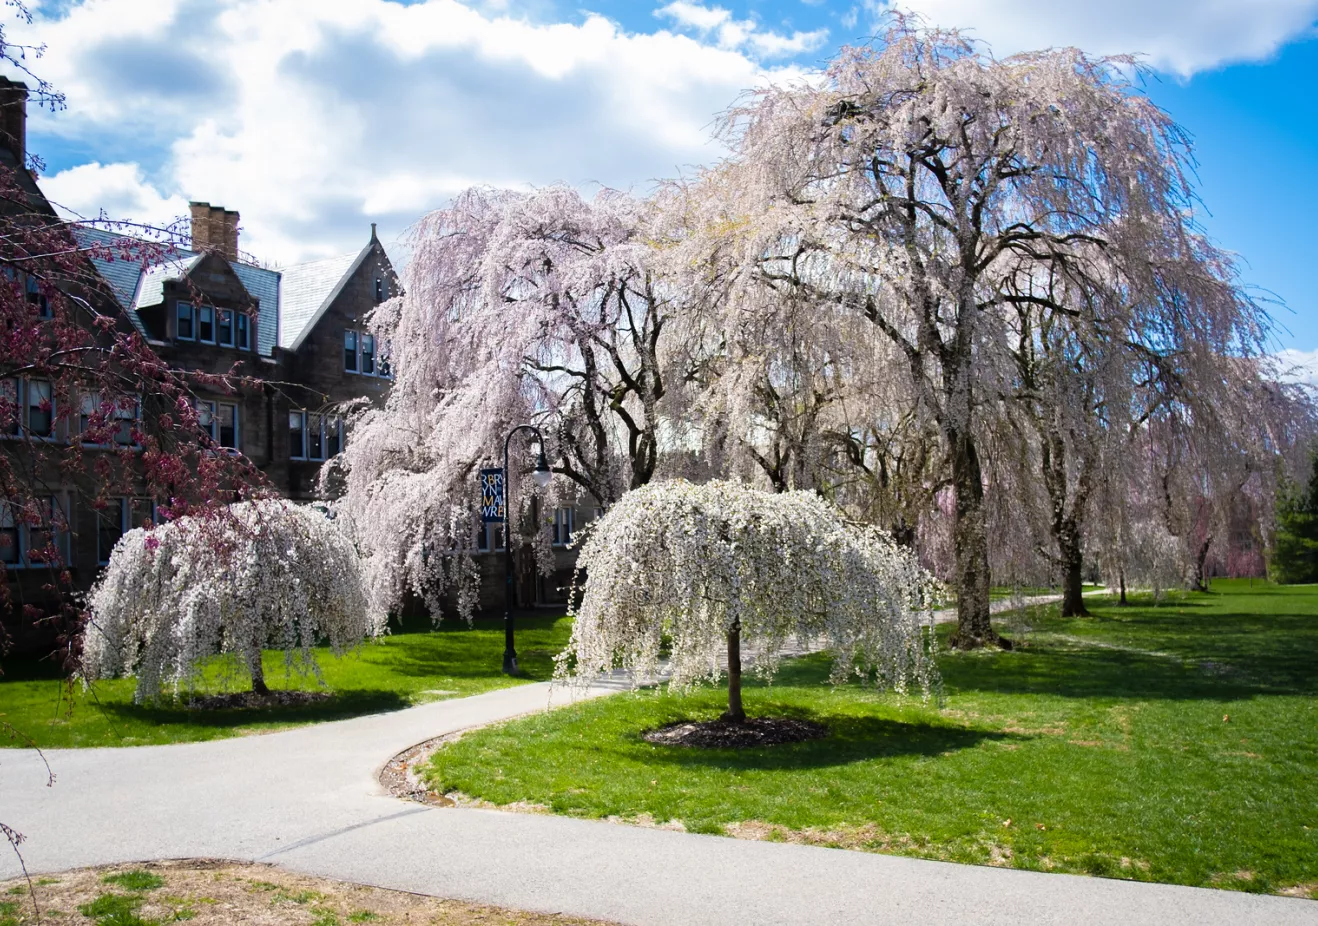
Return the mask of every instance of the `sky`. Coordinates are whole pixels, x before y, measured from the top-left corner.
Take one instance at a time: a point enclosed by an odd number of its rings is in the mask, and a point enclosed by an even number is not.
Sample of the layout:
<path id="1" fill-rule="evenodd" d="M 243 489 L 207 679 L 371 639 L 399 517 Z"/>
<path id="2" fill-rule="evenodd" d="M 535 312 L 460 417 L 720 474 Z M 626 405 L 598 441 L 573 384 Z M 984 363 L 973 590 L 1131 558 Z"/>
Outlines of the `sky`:
<path id="1" fill-rule="evenodd" d="M 34 22 L 7 21 L 6 38 L 48 47 L 30 67 L 67 96 L 67 109 L 29 114 L 29 148 L 44 159 L 43 190 L 72 214 L 167 223 L 185 214 L 189 199 L 240 211 L 243 249 L 277 266 L 359 249 L 376 223 L 391 247 L 415 220 L 473 183 L 524 188 L 557 182 L 645 191 L 653 181 L 713 162 L 723 153 L 710 134 L 715 120 L 742 92 L 769 82 L 795 80 L 825 65 L 839 47 L 875 36 L 894 0 L 412 0 L 29 0 Z M 1219 244 L 1239 255 L 1246 282 L 1274 304 L 1278 346 L 1318 384 L 1318 253 L 1318 0 L 1115 0 L 1085 4 L 1038 0 L 896 0 L 931 23 L 963 29 L 1001 57 L 1022 50 L 1073 45 L 1095 54 L 1139 53 L 1151 71 L 1145 90 L 1194 137 L 1204 227 Z"/>

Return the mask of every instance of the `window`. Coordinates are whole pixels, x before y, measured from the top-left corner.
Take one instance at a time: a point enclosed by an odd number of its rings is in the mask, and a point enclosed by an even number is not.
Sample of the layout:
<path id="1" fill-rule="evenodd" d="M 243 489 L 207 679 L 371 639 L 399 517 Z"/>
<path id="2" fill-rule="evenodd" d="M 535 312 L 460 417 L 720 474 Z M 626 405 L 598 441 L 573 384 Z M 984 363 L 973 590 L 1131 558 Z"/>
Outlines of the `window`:
<path id="1" fill-rule="evenodd" d="M 97 537 L 98 563 L 102 565 L 108 564 L 113 549 L 126 531 L 127 499 L 114 497 L 106 509 L 97 512 Z"/>
<path id="2" fill-rule="evenodd" d="M 234 347 L 234 318 L 232 310 L 220 309 L 218 312 L 218 342 L 220 346 L 230 347 Z"/>
<path id="3" fill-rule="evenodd" d="M 327 459 L 335 456 L 342 450 L 343 436 L 341 419 L 337 416 L 326 416 L 325 421 L 325 455 Z"/>
<path id="4" fill-rule="evenodd" d="M 18 378 L 0 379 L 0 433 L 12 436 L 26 434 L 33 437 L 50 439 L 55 436 L 56 409 L 51 382 L 43 380 L 30 380 Z"/>
<path id="5" fill-rule="evenodd" d="M 305 433 L 305 412 L 297 411 L 291 411 L 289 415 L 290 449 L 290 458 L 295 459 L 306 459 Z"/>
<path id="6" fill-rule="evenodd" d="M 196 312 L 196 307 L 189 303 L 181 301 L 177 303 L 177 330 L 176 337 L 180 340 L 195 340 L 196 336 L 195 324 Z"/>
<path id="7" fill-rule="evenodd" d="M 111 498 L 107 509 L 97 512 L 98 522 L 97 542 L 98 548 L 98 563 L 104 565 L 108 563 L 114 547 L 126 532 L 155 522 L 155 505 L 149 498 L 124 498 Z"/>
<path id="8" fill-rule="evenodd" d="M 15 378 L 7 378 L 0 382 L 0 418 L 3 422 L 5 435 L 20 435 L 22 422 L 21 389 L 22 382 Z"/>
<path id="9" fill-rule="evenodd" d="M 349 329 L 344 331 L 344 370 L 347 372 L 358 372 L 357 349 L 357 332 Z"/>
<path id="10" fill-rule="evenodd" d="M 8 502 L 0 502 L 0 559 L 7 568 L 44 567 L 67 560 L 69 531 L 68 519 L 60 500 L 53 496 L 42 496 L 29 503 L 26 512 Z"/>
<path id="11" fill-rule="evenodd" d="M 344 370 L 349 372 L 386 378 L 392 377 L 388 356 L 388 343 L 380 340 L 379 344 L 372 334 L 352 329 L 344 329 Z"/>
<path id="12" fill-rule="evenodd" d="M 200 306 L 198 312 L 198 340 L 205 343 L 215 344 L 215 309 L 211 306 Z"/>
<path id="13" fill-rule="evenodd" d="M 217 407 L 218 434 L 217 439 L 220 446 L 234 450 L 239 449 L 239 433 L 238 428 L 239 414 L 237 404 L 219 403 Z"/>
<path id="14" fill-rule="evenodd" d="M 0 502 L 0 561 L 8 567 L 21 565 L 20 536 L 20 530 L 11 505 L 7 502 Z"/>
<path id="15" fill-rule="evenodd" d="M 300 411 L 294 411 L 289 413 L 290 431 L 290 458 L 322 461 L 338 454 L 342 450 L 343 438 L 342 419 L 338 416 Z"/>
<path id="16" fill-rule="evenodd" d="M 491 544 L 490 539 L 491 525 L 483 523 L 478 527 L 476 547 L 480 551 L 489 551 Z"/>
<path id="17" fill-rule="evenodd" d="M 52 437 L 55 412 L 52 385 L 49 381 L 31 380 L 24 383 L 26 396 L 26 426 L 31 435 L 39 437 Z"/>
<path id="18" fill-rule="evenodd" d="M 375 278 L 375 300 L 377 304 L 384 301 L 384 286 L 382 278 Z"/>
<path id="19" fill-rule="evenodd" d="M 107 416 L 103 414 L 103 405 L 101 397 L 95 394 L 85 394 L 81 396 L 78 433 L 84 435 L 93 429 L 98 431 L 112 420 L 115 424 L 112 434 L 108 435 L 113 443 L 122 446 L 134 445 L 133 432 L 135 423 L 140 416 L 140 403 L 136 396 L 124 396 L 114 399 L 112 408 Z M 94 439 L 85 440 L 86 444 L 104 446 L 108 444 L 99 432 Z"/>
<path id="20" fill-rule="evenodd" d="M 360 338 L 361 348 L 361 372 L 366 375 L 375 375 L 375 356 L 374 337 L 369 334 L 362 334 Z"/>
<path id="21" fill-rule="evenodd" d="M 49 318 L 53 316 L 47 296 L 41 291 L 40 284 L 36 277 L 28 275 L 26 279 L 26 298 L 29 303 L 35 306 L 39 318 Z"/>
<path id="22" fill-rule="evenodd" d="M 251 318 L 244 312 L 240 312 L 235 316 L 236 328 L 236 345 L 239 350 L 251 350 L 251 339 L 250 335 L 251 323 Z"/>
<path id="23" fill-rule="evenodd" d="M 324 453 L 322 423 L 322 416 L 318 414 L 307 414 L 307 455 L 310 459 L 319 460 L 324 459 Z"/>
<path id="24" fill-rule="evenodd" d="M 206 400 L 195 400 L 195 407 L 197 412 L 199 429 L 213 440 L 217 440 L 216 423 L 216 403 Z"/>
<path id="25" fill-rule="evenodd" d="M 554 510 L 552 533 L 552 544 L 556 546 L 565 546 L 570 542 L 574 524 L 574 510 L 569 507 L 559 507 Z"/>

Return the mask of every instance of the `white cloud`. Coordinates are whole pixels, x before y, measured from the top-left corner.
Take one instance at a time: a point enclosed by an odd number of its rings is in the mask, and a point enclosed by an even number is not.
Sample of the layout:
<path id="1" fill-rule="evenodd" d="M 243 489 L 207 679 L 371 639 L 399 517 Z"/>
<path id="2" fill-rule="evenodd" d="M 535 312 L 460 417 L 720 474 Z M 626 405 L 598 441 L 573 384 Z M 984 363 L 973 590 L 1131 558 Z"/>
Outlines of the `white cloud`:
<path id="1" fill-rule="evenodd" d="M 791 57 L 802 53 L 819 49 L 827 39 L 828 30 L 823 28 L 808 32 L 795 31 L 791 36 L 785 36 L 770 32 L 754 32 L 749 38 L 751 44 L 761 56 L 768 58 L 777 57 Z"/>
<path id="2" fill-rule="evenodd" d="M 1276 358 L 1280 373 L 1285 381 L 1303 384 L 1318 389 L 1318 350 L 1303 351 L 1294 349 L 1285 349 L 1277 352 Z"/>
<path id="3" fill-rule="evenodd" d="M 603 17 L 588 14 L 577 23 L 541 23 L 483 11 L 453 0 L 429 0 L 408 5 L 380 0 L 85 0 L 25 31 L 49 46 L 41 72 L 68 94 L 68 111 L 31 114 L 30 147 L 87 150 L 100 162 L 68 169 L 42 181 L 52 196 L 85 213 L 105 211 L 171 219 L 176 205 L 199 199 L 242 212 L 243 250 L 284 263 L 358 248 L 375 220 L 391 236 L 471 183 L 517 186 L 557 182 L 635 187 L 720 156 L 709 132 L 714 117 L 745 89 L 771 79 L 793 79 L 796 68 L 766 68 L 755 59 L 791 51 L 751 42 L 771 34 L 755 29 L 734 48 L 720 47 L 718 35 L 631 34 Z M 783 38 L 804 47 L 814 39 Z"/>
<path id="4" fill-rule="evenodd" d="M 679 27 L 698 33 L 703 37 L 714 35 L 720 48 L 729 50 L 740 49 L 751 51 L 758 58 L 769 59 L 790 57 L 819 48 L 827 40 L 828 30 L 823 28 L 809 32 L 796 31 L 790 36 L 763 29 L 754 20 L 734 20 L 729 10 L 719 7 L 708 7 L 685 0 L 676 0 L 654 11 L 656 17 L 672 19 Z"/>
<path id="5" fill-rule="evenodd" d="M 93 162 L 71 168 L 40 180 L 40 187 L 50 201 L 65 215 L 72 218 L 95 219 L 103 212 L 117 220 L 135 222 L 163 227 L 188 214 L 187 201 L 179 196 L 165 196 L 147 181 L 139 165 L 128 163 L 101 164 Z"/>
<path id="6" fill-rule="evenodd" d="M 710 8 L 682 0 L 677 0 L 656 10 L 654 15 L 669 17 L 681 25 L 707 32 L 718 27 L 729 20 L 731 16 L 730 11 L 722 8 Z"/>
<path id="7" fill-rule="evenodd" d="M 921 15 L 934 24 L 963 28 L 989 43 L 999 56 L 1024 50 L 1072 45 L 1097 54 L 1141 53 L 1157 69 L 1184 77 L 1233 62 L 1266 59 L 1284 43 L 1298 36 L 1313 34 L 1318 11 L 1318 0 L 1109 0 L 1087 3 L 1052 0 L 897 0 L 895 5 Z M 880 13 L 895 4 L 884 0 L 868 0 L 870 9 Z"/>

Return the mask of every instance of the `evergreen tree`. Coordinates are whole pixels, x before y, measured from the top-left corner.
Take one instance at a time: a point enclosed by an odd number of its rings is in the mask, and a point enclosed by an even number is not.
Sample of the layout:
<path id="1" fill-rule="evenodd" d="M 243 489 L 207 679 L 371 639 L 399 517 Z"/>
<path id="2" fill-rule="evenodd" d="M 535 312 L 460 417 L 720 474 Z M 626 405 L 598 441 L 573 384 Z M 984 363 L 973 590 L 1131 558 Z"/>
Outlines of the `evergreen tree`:
<path id="1" fill-rule="evenodd" d="M 1271 565 L 1274 580 L 1285 584 L 1318 582 L 1318 448 L 1314 449 L 1312 470 L 1307 487 L 1303 492 L 1297 487 L 1282 499 L 1278 509 L 1278 527 Z"/>

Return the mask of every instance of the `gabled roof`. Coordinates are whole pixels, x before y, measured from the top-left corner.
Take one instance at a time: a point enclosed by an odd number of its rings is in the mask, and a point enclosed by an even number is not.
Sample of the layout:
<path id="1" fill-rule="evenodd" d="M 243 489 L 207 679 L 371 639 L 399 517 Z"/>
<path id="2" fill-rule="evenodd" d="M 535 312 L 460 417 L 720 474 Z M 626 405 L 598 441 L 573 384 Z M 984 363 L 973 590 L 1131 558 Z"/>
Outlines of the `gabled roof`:
<path id="1" fill-rule="evenodd" d="M 147 332 L 137 313 L 138 309 L 162 302 L 164 281 L 181 278 L 193 269 L 204 255 L 188 249 L 173 247 L 166 260 L 148 264 L 115 254 L 90 256 L 90 261 L 109 286 L 110 291 L 135 327 L 145 336 Z M 239 262 L 230 262 L 233 271 L 249 294 L 259 301 L 256 348 L 259 356 L 273 355 L 279 328 L 279 272 Z M 113 247 L 135 242 L 131 237 L 108 231 L 75 226 L 72 232 L 81 247 Z"/>
<path id="2" fill-rule="evenodd" d="M 292 266 L 283 270 L 280 284 L 281 308 L 279 338 L 279 346 L 287 350 L 296 351 L 370 253 L 375 242 L 374 237 L 361 251 Z"/>
<path id="3" fill-rule="evenodd" d="M 134 310 L 160 304 L 164 299 L 164 286 L 165 282 L 181 280 L 191 272 L 200 262 L 203 255 L 191 252 L 190 256 L 175 257 L 146 267 L 139 280 L 132 304 Z"/>

